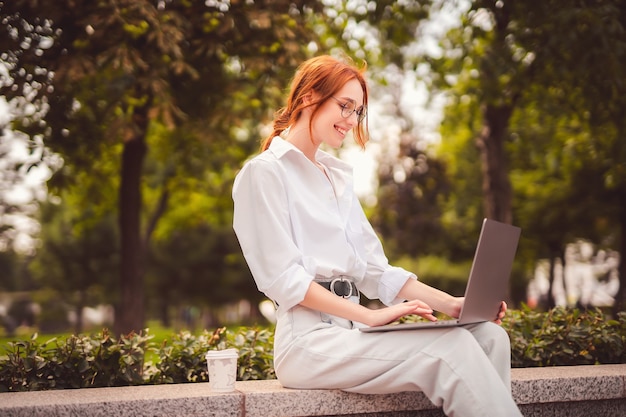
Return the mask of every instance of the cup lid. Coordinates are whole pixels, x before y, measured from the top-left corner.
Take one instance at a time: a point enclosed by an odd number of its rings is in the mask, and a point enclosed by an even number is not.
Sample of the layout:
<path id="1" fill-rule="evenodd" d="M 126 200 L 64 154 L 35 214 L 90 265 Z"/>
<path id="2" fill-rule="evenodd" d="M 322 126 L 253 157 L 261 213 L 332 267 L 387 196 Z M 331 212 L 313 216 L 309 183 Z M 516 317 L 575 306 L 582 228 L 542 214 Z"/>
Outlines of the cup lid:
<path id="1" fill-rule="evenodd" d="M 207 351 L 206 355 L 206 358 L 238 358 L 238 350 L 234 348 L 229 348 L 231 349 L 217 350 L 211 350 Z"/>

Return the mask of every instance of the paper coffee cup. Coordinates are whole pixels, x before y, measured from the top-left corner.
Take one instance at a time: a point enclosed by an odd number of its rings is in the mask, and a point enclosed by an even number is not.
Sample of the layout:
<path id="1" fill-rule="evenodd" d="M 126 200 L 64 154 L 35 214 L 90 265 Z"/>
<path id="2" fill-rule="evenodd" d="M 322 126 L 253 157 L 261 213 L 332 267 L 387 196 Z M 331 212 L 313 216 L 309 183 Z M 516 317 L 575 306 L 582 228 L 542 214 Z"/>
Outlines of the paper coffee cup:
<path id="1" fill-rule="evenodd" d="M 233 391 L 237 373 L 237 367 L 238 353 L 237 349 L 227 349 L 223 350 L 211 350 L 206 353 L 206 357 L 208 370 L 210 387 L 213 391 L 222 392 L 226 392 Z"/>

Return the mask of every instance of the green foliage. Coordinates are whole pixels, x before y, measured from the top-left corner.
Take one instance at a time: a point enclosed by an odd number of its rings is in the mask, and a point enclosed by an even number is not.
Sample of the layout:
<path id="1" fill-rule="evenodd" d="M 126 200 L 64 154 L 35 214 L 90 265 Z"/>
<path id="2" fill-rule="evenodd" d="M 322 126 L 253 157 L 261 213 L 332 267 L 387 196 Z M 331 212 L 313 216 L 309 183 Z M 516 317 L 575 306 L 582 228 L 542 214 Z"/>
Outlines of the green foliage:
<path id="1" fill-rule="evenodd" d="M 205 331 L 201 334 L 196 336 L 186 331 L 174 336 L 170 342 L 165 341 L 160 348 L 156 349 L 159 359 L 155 366 L 155 370 L 146 381 L 153 384 L 166 383 L 208 382 L 208 377 L 205 356 L 206 351 L 214 349 L 219 350 L 234 348 L 239 351 L 237 380 L 262 380 L 275 378 L 273 366 L 273 333 L 270 329 L 248 328 L 242 328 L 235 332 L 228 331 L 224 328 L 220 328 L 211 333 Z"/>
<path id="2" fill-rule="evenodd" d="M 239 350 L 239 359 L 238 380 L 275 379 L 276 378 L 273 366 L 273 345 L 274 335 L 273 330 L 252 328 L 248 329 L 244 328 L 231 339 L 231 345 Z"/>
<path id="3" fill-rule="evenodd" d="M 35 279 L 41 286 L 58 292 L 62 299 L 82 308 L 86 303 L 95 304 L 103 301 L 114 302 L 107 294 L 113 293 L 113 286 L 119 265 L 119 255 L 116 243 L 118 239 L 114 216 L 111 212 L 106 216 L 102 216 L 89 209 L 79 209 L 80 205 L 72 203 L 67 193 L 62 193 L 63 197 L 59 204 L 47 203 L 41 205 L 42 226 L 40 234 L 41 241 L 37 254 L 29 265 L 29 270 Z M 82 302 L 76 300 L 83 297 Z"/>
<path id="4" fill-rule="evenodd" d="M 421 256 L 416 260 L 411 257 L 403 257 L 393 263 L 417 274 L 420 281 L 456 296 L 462 296 L 465 289 L 471 266 L 471 261 L 467 261 L 462 263 L 452 263 L 445 258 L 431 255 L 426 256 Z"/>
<path id="5" fill-rule="evenodd" d="M 34 287 L 33 278 L 28 272 L 27 266 L 31 259 L 28 255 L 17 252 L 10 248 L 4 250 L 0 250 L 0 271 L 3 271 L 0 275 L 0 292 L 16 292 L 29 290 Z M 2 227 L 0 224 L 0 235 L 2 232 Z"/>
<path id="6" fill-rule="evenodd" d="M 556 308 L 546 313 L 535 311 L 526 307 L 520 310 L 509 311 L 502 324 L 510 336 L 512 349 L 512 367 L 523 367 L 626 363 L 626 312 L 619 312 L 616 319 L 607 318 L 599 309 L 581 311 Z"/>
<path id="7" fill-rule="evenodd" d="M 59 155 L 64 162 L 48 183 L 51 190 L 62 192 L 65 203 L 72 207 L 66 223 L 76 229 L 90 219 L 97 224 L 111 213 L 118 217 L 117 246 L 109 245 L 119 257 L 119 296 L 115 325 L 119 334 L 143 328 L 145 247 L 149 250 L 153 234 L 158 237 L 179 229 L 176 219 L 195 219 L 200 215 L 210 223 L 227 224 L 230 209 L 230 185 L 236 168 L 255 146 L 259 127 L 272 109 L 279 107 L 278 98 L 297 64 L 310 55 L 309 44 L 315 45 L 317 36 L 308 22 L 311 15 L 322 10 L 322 2 L 294 1 L 274 1 L 270 12 L 266 5 L 252 2 L 154 2 L 149 0 L 46 2 L 36 5 L 26 0 L 0 4 L 0 47 L 7 72 L 0 83 L 0 93 L 13 106 L 32 106 L 32 112 L 18 111 L 10 127 L 42 142 L 46 149 Z M 63 270 L 70 291 L 85 292 L 84 269 L 78 273 Z M 67 253 L 74 247 L 62 241 L 45 247 Z M 181 214 L 179 209 L 168 218 L 168 209 L 175 205 L 190 210 Z M 77 266 L 78 262 L 55 264 Z M 161 217 L 167 224 L 159 228 Z"/>
<path id="8" fill-rule="evenodd" d="M 468 4 L 469 9 L 461 12 L 462 26 L 452 29 L 442 40 L 442 52 L 435 58 L 426 58 L 432 69 L 427 76 L 433 87 L 446 91 L 449 97 L 441 133 L 443 138 L 439 152 L 445 159 L 452 184 L 450 198 L 445 201 L 444 224 L 452 226 L 445 231 L 463 230 L 481 211 L 476 196 L 488 197 L 483 188 L 494 175 L 483 159 L 479 165 L 477 154 L 470 149 L 483 134 L 492 135 L 504 151 L 495 159 L 508 165 L 500 171 L 501 184 L 512 183 L 512 220 L 524 229 L 517 258 L 531 268 L 538 258 L 558 256 L 566 244 L 577 238 L 585 238 L 597 244 L 625 248 L 624 213 L 626 143 L 623 139 L 626 128 L 624 113 L 624 66 L 616 63 L 624 61 L 626 38 L 624 28 L 625 5 L 619 1 L 592 2 L 588 1 L 568 5 L 552 0 L 540 2 L 498 2 L 477 0 Z M 616 295 L 616 311 L 623 308 L 625 290 L 626 264 L 622 263 L 620 274 L 622 278 L 620 294 Z M 480 165 L 485 172 L 482 184 L 477 180 Z M 494 190 L 506 198 L 506 186 Z M 489 200 L 483 197 L 483 206 L 489 214 Z"/>
<path id="9" fill-rule="evenodd" d="M 54 389 L 135 385 L 143 383 L 144 357 L 150 336 L 138 334 L 124 336 L 117 340 L 106 331 L 93 337 L 83 336 L 70 336 L 64 341 L 55 338 L 39 344 L 36 333 L 30 340 L 13 342 L 8 344 L 6 355 L 0 357 L 0 391 L 28 391 Z"/>
<path id="10" fill-rule="evenodd" d="M 378 200 L 377 208 L 372 220 L 373 225 L 386 241 L 386 246 L 392 253 L 416 256 L 425 253 L 446 253 L 454 246 L 443 240 L 442 226 L 439 220 L 441 213 L 438 203 L 449 193 L 450 185 L 445 173 L 445 165 L 419 148 L 418 142 L 411 141 L 400 145 L 399 156 L 386 163 L 382 163 L 379 169 L 379 186 L 377 194 Z"/>
<path id="11" fill-rule="evenodd" d="M 481 162 L 479 153 L 474 141 L 475 132 L 479 131 L 481 118 L 478 110 L 478 103 L 463 91 L 461 86 L 457 85 L 456 89 L 451 91 L 450 105 L 444 109 L 444 115 L 440 129 L 442 138 L 436 149 L 436 153 L 446 167 L 446 175 L 449 180 L 451 189 L 441 203 L 442 217 L 441 221 L 451 245 L 455 246 L 464 251 L 467 257 L 474 247 L 484 213 L 482 198 Z"/>
<path id="12" fill-rule="evenodd" d="M 252 303 L 261 302 L 262 295 L 255 286 L 246 264 L 231 226 L 214 226 L 202 224 L 192 228 L 181 227 L 171 233 L 168 239 L 154 241 L 148 254 L 149 265 L 147 271 L 148 312 L 158 312 L 160 308 L 169 308 L 188 303 L 195 303 L 201 305 L 208 305 L 214 308 L 239 299 L 244 298 Z"/>
<path id="13" fill-rule="evenodd" d="M 233 331 L 221 328 L 196 335 L 183 331 L 160 343 L 152 341 L 154 335 L 133 333 L 116 339 L 106 331 L 92 336 L 71 336 L 64 340 L 58 337 L 39 344 L 36 334 L 29 340 L 8 343 L 4 355 L 0 357 L 0 392 L 28 391 L 53 389 L 198 382 L 208 382 L 205 354 L 208 350 L 234 348 L 239 351 L 237 380 L 262 380 L 275 378 L 273 363 L 273 328 L 242 328 Z M 513 367 L 524 367 L 626 363 L 626 312 L 619 313 L 615 319 L 608 318 L 601 310 L 570 310 L 558 308 L 545 312 L 535 311 L 525 307 L 520 310 L 510 310 L 502 325 L 510 335 Z"/>
<path id="14" fill-rule="evenodd" d="M 273 364 L 273 333 L 270 329 L 242 328 L 234 333 L 223 328 L 219 328 L 212 332 L 205 331 L 197 336 L 184 331 L 159 345 L 151 340 L 153 336 L 147 331 L 141 334 L 133 333 L 117 339 L 106 330 L 93 336 L 70 336 L 66 339 L 56 338 L 40 343 L 36 334 L 30 340 L 10 342 L 5 348 L 4 355 L 0 356 L 0 392 L 30 391 L 55 389 L 197 382 L 208 382 L 208 375 L 204 353 L 211 349 L 237 348 L 239 352 L 238 380 L 275 379 Z M 155 364 L 144 359 L 153 356 Z"/>
<path id="15" fill-rule="evenodd" d="M 155 372 L 149 378 L 149 382 L 156 384 L 164 383 L 204 382 L 208 381 L 208 375 L 205 363 L 204 353 L 210 349 L 225 349 L 225 328 L 220 328 L 211 333 L 206 331 L 197 336 L 185 331 L 173 336 L 171 341 L 165 341 L 158 351 L 160 359 L 156 365 Z"/>

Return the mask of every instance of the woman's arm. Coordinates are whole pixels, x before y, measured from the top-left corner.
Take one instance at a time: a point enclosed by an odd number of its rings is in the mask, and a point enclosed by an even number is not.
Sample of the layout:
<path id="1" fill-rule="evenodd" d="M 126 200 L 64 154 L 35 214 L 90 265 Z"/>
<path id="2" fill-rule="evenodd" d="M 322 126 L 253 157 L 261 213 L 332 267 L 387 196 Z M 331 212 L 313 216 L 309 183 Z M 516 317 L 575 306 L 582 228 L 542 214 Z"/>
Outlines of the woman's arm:
<path id="1" fill-rule="evenodd" d="M 298 304 L 302 299 L 314 277 L 312 273 L 305 268 L 302 253 L 293 240 L 289 207 L 288 191 L 279 165 L 268 160 L 255 158 L 245 165 L 235 179 L 232 192 L 234 204 L 233 227 L 245 258 L 259 290 L 282 307 L 288 309 Z"/>
<path id="2" fill-rule="evenodd" d="M 428 303 L 434 310 L 442 312 L 452 317 L 458 318 L 464 301 L 464 297 L 455 297 L 421 282 L 412 279 L 407 281 L 399 293 L 399 297 L 407 299 L 413 299 L 418 297 Z M 494 318 L 494 323 L 501 324 L 508 308 L 506 302 L 502 301 L 501 307 L 498 316 Z"/>
<path id="3" fill-rule="evenodd" d="M 463 297 L 455 297 L 445 292 L 430 286 L 424 283 L 414 279 L 409 279 L 402 288 L 397 296 L 408 300 L 415 299 L 423 300 L 436 311 L 439 311 L 455 318 L 459 316 L 463 302 Z"/>
<path id="4" fill-rule="evenodd" d="M 315 282 L 311 282 L 303 300 L 299 305 L 315 310 L 372 326 L 387 324 L 403 316 L 411 314 L 416 314 L 430 320 L 437 320 L 432 314 L 433 310 L 425 303 L 416 299 L 410 301 L 379 309 L 371 309 L 333 294 Z"/>

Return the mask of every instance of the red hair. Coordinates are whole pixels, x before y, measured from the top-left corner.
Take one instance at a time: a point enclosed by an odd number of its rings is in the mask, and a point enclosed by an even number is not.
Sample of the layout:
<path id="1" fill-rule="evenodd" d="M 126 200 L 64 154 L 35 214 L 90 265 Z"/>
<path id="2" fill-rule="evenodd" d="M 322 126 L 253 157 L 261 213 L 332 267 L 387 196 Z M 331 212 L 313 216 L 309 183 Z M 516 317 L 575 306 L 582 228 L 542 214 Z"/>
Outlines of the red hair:
<path id="1" fill-rule="evenodd" d="M 368 97 L 367 85 L 364 76 L 367 64 L 364 63 L 362 68 L 358 68 L 351 63 L 343 62 L 330 56 L 325 55 L 312 58 L 302 63 L 299 67 L 291 83 L 291 87 L 286 106 L 276 112 L 274 120 L 272 133 L 262 141 L 261 151 L 266 150 L 274 137 L 279 135 L 298 120 L 301 115 L 303 109 L 309 106 L 315 106 L 311 116 L 311 121 L 308 126 L 311 132 L 311 123 L 319 108 L 319 104 L 323 103 L 336 93 L 346 82 L 355 79 L 361 84 L 364 99 L 363 106 L 367 109 Z M 354 136 L 357 143 L 363 148 L 368 140 L 367 123 L 367 114 L 365 118 L 354 129 Z M 320 99 L 306 104 L 304 98 L 314 91 Z"/>

